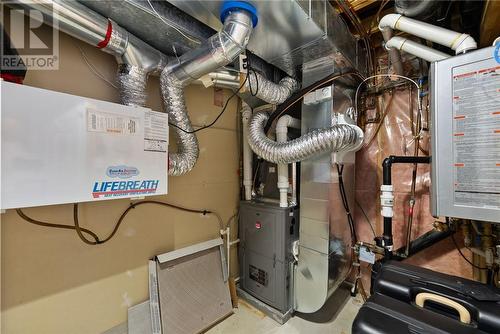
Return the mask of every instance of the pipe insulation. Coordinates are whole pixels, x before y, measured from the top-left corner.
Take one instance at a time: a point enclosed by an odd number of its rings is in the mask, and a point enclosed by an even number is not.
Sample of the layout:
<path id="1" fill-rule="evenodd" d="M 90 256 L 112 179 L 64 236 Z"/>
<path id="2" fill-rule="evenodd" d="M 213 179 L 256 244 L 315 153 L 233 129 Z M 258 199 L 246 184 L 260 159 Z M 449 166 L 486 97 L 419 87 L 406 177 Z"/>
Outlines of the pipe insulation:
<path id="1" fill-rule="evenodd" d="M 255 96 L 269 104 L 281 104 L 297 90 L 300 88 L 300 83 L 293 78 L 287 76 L 280 80 L 278 84 L 274 83 L 255 71 L 250 71 L 247 77 L 246 88 L 251 91 L 255 90 Z"/>
<path id="2" fill-rule="evenodd" d="M 169 153 L 169 175 L 176 176 L 185 174 L 193 168 L 198 158 L 199 152 L 198 142 L 187 113 L 183 88 L 195 80 L 228 64 L 235 60 L 246 48 L 256 20 L 255 8 L 246 3 L 240 7 L 241 2 L 227 2 L 227 4 L 234 4 L 235 7 L 228 8 L 224 6 L 221 15 L 223 22 L 223 29 L 211 37 L 200 47 L 182 55 L 181 57 L 170 62 L 163 70 L 160 77 L 160 83 L 162 95 L 166 111 L 169 115 L 169 123 L 173 126 L 173 130 L 176 137 L 177 147 L 177 152 Z"/>
<path id="3" fill-rule="evenodd" d="M 250 146 L 255 153 L 264 159 L 271 162 L 279 164 L 286 164 L 301 161 L 320 153 L 336 151 L 337 152 L 355 150 L 363 139 L 363 131 L 355 125 L 343 124 L 335 125 L 329 128 L 316 129 L 296 139 L 285 142 L 276 142 L 268 138 L 265 133 L 264 127 L 270 116 L 265 112 L 254 113 L 249 123 L 249 132 L 248 141 Z"/>
<path id="4" fill-rule="evenodd" d="M 379 25 L 379 30 L 383 32 L 394 29 L 402 31 L 407 33 L 433 42 L 453 49 L 458 54 L 477 48 L 477 45 L 475 41 L 470 35 L 457 32 L 433 25 L 413 19 L 397 14 L 388 14 L 381 19 Z"/>
<path id="5" fill-rule="evenodd" d="M 429 62 L 434 62 L 442 60 L 450 57 L 449 55 L 434 49 L 405 38 L 396 36 L 397 37 L 393 37 L 386 42 L 385 47 L 387 50 L 391 50 L 392 48 L 409 53 L 425 60 Z"/>

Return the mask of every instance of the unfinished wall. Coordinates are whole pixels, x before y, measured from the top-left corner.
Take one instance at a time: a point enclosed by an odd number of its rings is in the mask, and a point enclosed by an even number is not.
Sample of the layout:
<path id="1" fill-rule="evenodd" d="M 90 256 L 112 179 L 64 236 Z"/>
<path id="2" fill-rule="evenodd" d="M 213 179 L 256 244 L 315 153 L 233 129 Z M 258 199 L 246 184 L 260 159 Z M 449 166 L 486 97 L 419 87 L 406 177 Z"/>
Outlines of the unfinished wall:
<path id="1" fill-rule="evenodd" d="M 362 241 L 373 242 L 373 233 L 370 228 L 367 219 L 371 222 L 377 235 L 381 235 L 383 230 L 383 219 L 380 213 L 380 186 L 382 182 L 382 163 L 385 158 L 391 155 L 414 155 L 414 141 L 411 131 L 411 112 L 415 120 L 417 110 L 415 98 L 416 92 L 414 87 L 411 93 L 409 89 L 404 88 L 383 94 L 375 98 L 378 105 L 380 119 L 365 125 L 365 147 L 356 153 L 356 200 L 358 204 L 354 210 L 358 233 Z M 447 238 L 410 258 L 407 262 L 441 272 L 472 279 L 472 268 L 460 256 L 451 239 Z M 393 222 L 394 248 L 397 249 L 405 244 L 407 222 L 409 214 L 409 204 L 413 164 L 394 164 L 392 170 L 392 181 L 394 188 L 394 215 Z M 430 178 L 430 165 L 419 165 L 417 175 L 412 240 L 432 229 L 435 219 L 430 212 L 430 200 L 429 196 Z M 426 155 L 429 150 L 429 132 L 425 130 L 422 134 L 420 155 Z M 363 263 L 365 286 L 369 286 L 369 270 Z M 455 237 L 459 244 L 463 244 L 460 232 Z M 466 248 L 462 248 L 462 252 L 470 256 L 470 252 Z M 370 110 L 368 114 L 374 114 L 374 110 Z M 363 214 L 362 209 L 366 212 L 367 217 Z"/>
<path id="2" fill-rule="evenodd" d="M 79 334 L 100 333 L 126 320 L 127 308 L 148 298 L 147 260 L 156 254 L 217 237 L 220 233 L 216 218 L 181 212 L 163 207 L 145 205 L 135 209 L 128 215 L 114 239 L 104 245 L 90 246 L 81 242 L 74 231 L 38 227 L 21 220 L 12 209 L 1 215 L 2 317 L 1 334 Z M 185 176 L 169 178 L 169 195 L 153 198 L 194 208 L 206 208 L 219 212 L 225 222 L 236 212 L 239 197 L 237 111 L 237 99 L 230 103 L 227 111 L 213 128 L 199 132 L 200 158 L 194 170 Z M 82 47 L 89 59 L 104 77 L 111 79 L 115 76 L 116 63 L 113 57 L 60 33 L 60 69 L 56 71 L 29 71 L 24 84 L 118 103 L 118 91 L 92 73 L 84 61 L 77 46 Z M 81 204 L 81 224 L 97 233 L 102 238 L 110 233 L 118 217 L 129 204 L 130 200 L 115 200 Z M 191 86 L 186 89 L 187 106 L 194 125 L 205 125 L 218 114 L 220 108 L 214 105 L 224 94 L 224 101 L 231 92 L 218 92 L 198 86 Z M 26 213 L 36 219 L 72 225 L 72 205 L 61 205 L 26 209 Z M 154 77 L 149 87 L 148 106 L 155 110 L 161 110 L 158 79 Z"/>

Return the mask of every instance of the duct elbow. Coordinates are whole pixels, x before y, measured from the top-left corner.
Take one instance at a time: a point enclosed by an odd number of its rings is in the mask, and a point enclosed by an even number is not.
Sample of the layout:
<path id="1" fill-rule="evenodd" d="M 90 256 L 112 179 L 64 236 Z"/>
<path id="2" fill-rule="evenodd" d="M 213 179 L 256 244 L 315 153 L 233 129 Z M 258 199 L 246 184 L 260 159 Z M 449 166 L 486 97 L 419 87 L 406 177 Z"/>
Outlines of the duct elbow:
<path id="1" fill-rule="evenodd" d="M 427 23 L 423 22 L 397 14 L 388 14 L 382 18 L 379 24 L 379 28 L 382 32 L 386 43 L 391 36 L 389 32 L 393 29 L 396 29 L 433 42 L 453 49 L 458 54 L 478 47 L 474 39 L 469 35 L 460 33 Z"/>
<path id="2" fill-rule="evenodd" d="M 129 39 L 124 53 L 119 57 L 117 57 L 118 63 L 118 69 L 117 80 L 120 90 L 120 95 L 122 104 L 133 106 L 145 106 L 147 96 L 146 91 L 147 81 L 150 74 L 158 74 L 165 67 L 167 57 L 157 50 L 151 47 L 142 41 L 131 35 Z"/>
<path id="3" fill-rule="evenodd" d="M 401 14 L 387 14 L 380 20 L 379 25 L 378 27 L 381 32 L 389 30 L 395 29 L 396 25 L 398 21 L 402 16 Z"/>
<path id="4" fill-rule="evenodd" d="M 453 44 L 451 48 L 455 50 L 456 54 L 458 54 L 466 52 L 470 50 L 473 50 L 477 48 L 477 44 L 473 37 L 467 34 L 462 34 L 458 40 Z"/>
<path id="5" fill-rule="evenodd" d="M 179 59 L 169 63 L 162 71 L 160 81 L 163 99 L 166 111 L 169 115 L 169 123 L 173 125 L 178 151 L 169 155 L 169 175 L 176 176 L 186 174 L 195 166 L 199 153 L 198 142 L 187 113 L 183 88 L 195 80 L 234 61 L 238 55 L 244 51 L 251 35 L 254 26 L 257 22 L 256 9 L 248 3 L 240 2 L 225 2 L 221 14 L 221 19 L 224 24 L 222 30 L 210 38 L 199 48 L 184 54 Z"/>

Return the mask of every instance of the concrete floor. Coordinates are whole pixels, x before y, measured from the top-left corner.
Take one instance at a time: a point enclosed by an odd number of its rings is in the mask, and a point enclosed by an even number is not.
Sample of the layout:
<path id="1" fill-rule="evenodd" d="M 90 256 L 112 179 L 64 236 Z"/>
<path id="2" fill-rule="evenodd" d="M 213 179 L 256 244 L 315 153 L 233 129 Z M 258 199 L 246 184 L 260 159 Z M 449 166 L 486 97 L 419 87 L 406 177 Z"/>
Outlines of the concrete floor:
<path id="1" fill-rule="evenodd" d="M 362 304 L 362 299 L 359 295 L 355 298 L 349 297 L 349 291 L 345 289 L 338 289 L 321 310 L 311 315 L 305 314 L 297 314 L 282 326 L 254 307 L 249 304 L 242 299 L 240 299 L 238 308 L 234 309 L 235 313 L 205 333 L 209 334 L 347 334 L 351 333 L 352 322 Z M 128 334 L 127 324 L 125 323 L 111 329 L 102 334 Z"/>
<path id="2" fill-rule="evenodd" d="M 284 325 L 280 325 L 270 318 L 244 301 L 239 303 L 239 307 L 234 310 L 234 314 L 219 324 L 208 331 L 207 334 L 286 334 L 300 334 L 304 333 L 311 334 L 346 334 L 351 333 L 351 328 L 352 322 L 359 309 L 362 304 L 360 297 L 354 298 L 348 297 L 345 301 L 336 304 L 334 298 L 330 299 L 328 305 L 312 317 L 306 315 L 298 314 L 293 317 Z"/>

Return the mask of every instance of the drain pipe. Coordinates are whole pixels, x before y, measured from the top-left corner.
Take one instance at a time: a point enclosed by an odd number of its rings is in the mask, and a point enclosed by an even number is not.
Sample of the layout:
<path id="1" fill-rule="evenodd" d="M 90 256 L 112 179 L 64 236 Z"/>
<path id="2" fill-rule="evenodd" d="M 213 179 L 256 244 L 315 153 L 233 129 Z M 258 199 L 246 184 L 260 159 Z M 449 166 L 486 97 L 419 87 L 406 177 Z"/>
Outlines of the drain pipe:
<path id="1" fill-rule="evenodd" d="M 152 74 L 159 74 L 167 62 L 167 57 L 160 52 L 115 23 L 76 1 L 48 0 L 18 0 L 13 3 L 29 9 L 35 9 L 47 16 L 53 18 L 52 22 L 57 21 L 59 30 L 100 49 L 116 57 L 118 64 L 117 80 L 120 87 L 121 100 L 123 104 L 144 106 L 146 98 L 145 89 L 148 76 Z"/>
<path id="2" fill-rule="evenodd" d="M 294 118 L 289 115 L 284 115 L 278 119 L 276 126 L 276 138 L 278 143 L 282 143 L 288 141 L 288 128 L 300 129 L 301 123 L 299 119 Z M 288 195 L 289 185 L 288 164 L 278 164 L 277 168 L 278 170 L 278 179 L 277 186 L 279 190 L 280 196 L 280 207 L 288 207 Z"/>
<path id="3" fill-rule="evenodd" d="M 385 44 L 385 48 L 390 52 L 394 49 L 401 51 L 414 55 L 425 60 L 429 62 L 434 62 L 442 60 L 450 57 L 449 55 L 434 49 L 405 38 L 395 36 L 388 40 Z"/>
<path id="4" fill-rule="evenodd" d="M 246 102 L 242 101 L 242 122 L 243 132 L 242 136 L 243 154 L 243 184 L 245 191 L 245 195 L 244 197 L 246 201 L 250 201 L 252 198 L 252 185 L 253 187 L 252 176 L 253 172 L 252 169 L 253 157 L 253 153 L 248 143 L 248 122 L 252 115 L 252 109 Z"/>
<path id="5" fill-rule="evenodd" d="M 400 52 L 395 48 L 387 48 L 386 46 L 386 48 L 388 52 L 390 62 L 392 65 L 394 73 L 398 75 L 404 75 L 401 56 Z M 381 28 L 379 25 L 379 28 L 382 34 L 384 40 L 384 44 L 387 44 L 389 41 L 393 36 L 393 30 L 389 28 L 385 27 Z"/>
<path id="6" fill-rule="evenodd" d="M 222 30 L 211 37 L 200 47 L 184 54 L 180 57 L 168 63 L 161 73 L 160 80 L 162 95 L 166 110 L 169 115 L 169 122 L 174 128 L 178 151 L 174 153 L 169 153 L 169 174 L 174 176 L 186 174 L 193 168 L 198 158 L 199 150 L 197 139 L 187 113 L 183 89 L 193 81 L 232 62 L 245 50 L 252 31 L 258 21 L 256 9 L 248 3 L 239 1 L 227 1 L 223 3 L 221 12 Z"/>
<path id="7" fill-rule="evenodd" d="M 382 164 L 383 170 L 383 183 L 381 186 L 381 193 L 380 197 L 381 205 L 381 214 L 383 217 L 383 236 L 376 239 L 377 245 L 386 249 L 386 257 L 391 257 L 393 249 L 393 238 L 392 223 L 394 200 L 392 180 L 392 165 L 396 163 L 419 164 L 428 164 L 431 162 L 431 158 L 427 156 L 391 156 L 385 158 Z"/>
<path id="8" fill-rule="evenodd" d="M 463 53 L 478 47 L 475 41 L 470 35 L 460 33 L 423 22 L 403 16 L 400 14 L 389 14 L 380 19 L 379 28 L 382 32 L 396 29 L 407 33 L 433 42 L 453 49 L 458 54 Z"/>

